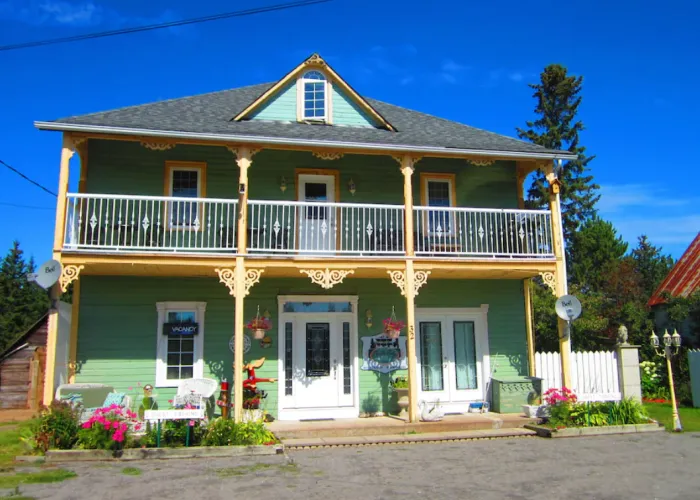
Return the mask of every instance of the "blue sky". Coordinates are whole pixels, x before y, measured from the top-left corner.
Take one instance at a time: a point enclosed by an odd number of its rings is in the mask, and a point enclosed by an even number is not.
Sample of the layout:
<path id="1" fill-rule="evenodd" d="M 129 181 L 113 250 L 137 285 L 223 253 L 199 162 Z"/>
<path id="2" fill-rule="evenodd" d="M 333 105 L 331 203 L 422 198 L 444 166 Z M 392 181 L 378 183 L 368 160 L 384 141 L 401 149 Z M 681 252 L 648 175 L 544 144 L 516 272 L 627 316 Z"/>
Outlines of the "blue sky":
<path id="1" fill-rule="evenodd" d="M 336 0 L 329 4 L 145 33 L 0 53 L 0 159 L 56 190 L 61 134 L 34 130 L 33 122 L 276 80 L 310 54 L 318 51 L 361 94 L 511 136 L 533 116 L 534 101 L 527 83 L 536 81 L 544 65 L 559 62 L 585 79 L 580 116 L 587 128 L 580 139 L 597 158 L 590 165 L 602 192 L 599 210 L 632 245 L 643 232 L 677 259 L 700 229 L 700 170 L 692 153 L 697 137 L 700 29 L 700 1 L 619 1 L 611 2 L 503 1 L 497 2 Z M 173 20 L 271 4 L 276 0 L 188 2 L 180 0 L 0 0 L 0 45 Z M 50 257 L 56 200 L 0 166 L 0 182 L 5 188 L 0 203 L 0 252 L 4 254 L 15 238 L 40 261 Z M 74 169 L 70 184 L 75 189 L 78 169 Z"/>

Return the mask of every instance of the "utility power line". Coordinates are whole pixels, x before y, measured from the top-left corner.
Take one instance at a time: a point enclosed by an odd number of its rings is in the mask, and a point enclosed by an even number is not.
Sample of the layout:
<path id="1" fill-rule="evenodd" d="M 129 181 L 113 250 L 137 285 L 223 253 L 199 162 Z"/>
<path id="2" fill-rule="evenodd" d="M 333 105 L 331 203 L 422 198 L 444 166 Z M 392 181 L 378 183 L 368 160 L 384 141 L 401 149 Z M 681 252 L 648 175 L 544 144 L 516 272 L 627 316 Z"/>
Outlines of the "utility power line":
<path id="1" fill-rule="evenodd" d="M 6 202 L 0 202 L 0 206 L 6 206 L 10 207 L 27 209 L 48 210 L 54 210 L 57 208 L 55 207 L 50 207 L 38 206 L 28 205 L 18 204 Z"/>
<path id="2" fill-rule="evenodd" d="M 219 20 L 252 15 L 262 13 L 284 10 L 329 2 L 333 0 L 301 0 L 296 1 L 248 9 L 182 20 L 141 26 L 72 36 L 0 46 L 0 51 L 7 51 L 85 40 L 141 32 Z"/>
<path id="3" fill-rule="evenodd" d="M 37 182 L 28 177 L 24 174 L 18 170 L 8 164 L 2 160 L 0 160 L 0 163 L 24 179 L 38 187 L 48 193 L 56 197 L 57 197 L 56 193 L 55 193 L 49 189 Z"/>

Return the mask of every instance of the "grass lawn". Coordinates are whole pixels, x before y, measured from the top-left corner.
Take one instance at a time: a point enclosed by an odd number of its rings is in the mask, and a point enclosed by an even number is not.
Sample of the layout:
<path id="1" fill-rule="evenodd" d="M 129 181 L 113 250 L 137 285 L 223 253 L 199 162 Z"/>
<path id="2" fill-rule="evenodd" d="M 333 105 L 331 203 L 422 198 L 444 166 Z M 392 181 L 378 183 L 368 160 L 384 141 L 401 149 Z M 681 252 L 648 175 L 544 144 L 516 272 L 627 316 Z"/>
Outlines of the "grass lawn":
<path id="1" fill-rule="evenodd" d="M 6 470 L 14 466 L 14 457 L 18 455 L 26 455 L 30 453 L 26 446 L 20 440 L 20 434 L 23 429 L 29 427 L 33 421 L 29 420 L 17 424 L 13 422 L 13 427 L 5 426 L 0 427 L 0 471 Z"/>
<path id="2" fill-rule="evenodd" d="M 673 428 L 671 403 L 643 403 L 650 417 L 658 421 L 663 424 L 667 430 L 672 431 Z M 700 432 L 700 408 L 686 408 L 680 407 L 679 413 L 683 430 L 689 432 Z"/>

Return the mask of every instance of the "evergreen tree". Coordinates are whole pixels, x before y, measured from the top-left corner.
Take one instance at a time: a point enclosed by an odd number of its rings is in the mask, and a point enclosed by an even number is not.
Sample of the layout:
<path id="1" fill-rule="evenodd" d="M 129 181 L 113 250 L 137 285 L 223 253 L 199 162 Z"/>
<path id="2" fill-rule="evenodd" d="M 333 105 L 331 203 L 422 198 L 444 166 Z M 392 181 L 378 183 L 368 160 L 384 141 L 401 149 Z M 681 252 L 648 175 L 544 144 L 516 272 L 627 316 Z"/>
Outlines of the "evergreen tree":
<path id="1" fill-rule="evenodd" d="M 576 118 L 582 99 L 581 95 L 583 77 L 567 74 L 567 68 L 558 64 L 549 64 L 540 75 L 540 83 L 528 85 L 535 91 L 533 95 L 537 102 L 535 113 L 539 116 L 536 120 L 526 122 L 526 129 L 517 128 L 518 137 L 550 149 L 567 150 L 579 156 L 576 160 L 565 162 L 560 169 L 555 163 L 555 171 L 562 185 L 560 194 L 565 242 L 569 242 L 572 235 L 580 225 L 595 215 L 595 205 L 599 198 L 597 191 L 599 186 L 595 184 L 587 166 L 596 156 L 586 156 L 584 147 L 580 145 L 579 134 L 584 128 L 583 123 Z M 538 171 L 528 192 L 527 201 L 528 208 L 546 208 L 549 198 L 547 184 L 544 173 Z"/>
<path id="2" fill-rule="evenodd" d="M 26 263 L 18 242 L 14 241 L 13 246 L 7 254 L 0 265 L 0 352 L 4 350 L 13 340 L 35 322 L 46 312 L 49 305 L 48 293 L 36 284 L 28 281 L 27 274 L 36 271 L 33 257 Z"/>
<path id="3" fill-rule="evenodd" d="M 662 249 L 653 245 L 648 239 L 646 235 L 638 236 L 638 246 L 632 250 L 632 254 L 637 272 L 641 275 L 642 284 L 646 297 L 650 298 L 653 293 L 670 271 L 674 264 L 673 258 L 669 255 L 662 255 Z"/>
<path id="4" fill-rule="evenodd" d="M 580 229 L 572 235 L 569 245 L 569 282 L 579 286 L 583 293 L 603 291 L 606 275 L 618 267 L 629 245 L 619 236 L 611 223 L 597 217 L 593 217 L 582 225 Z"/>

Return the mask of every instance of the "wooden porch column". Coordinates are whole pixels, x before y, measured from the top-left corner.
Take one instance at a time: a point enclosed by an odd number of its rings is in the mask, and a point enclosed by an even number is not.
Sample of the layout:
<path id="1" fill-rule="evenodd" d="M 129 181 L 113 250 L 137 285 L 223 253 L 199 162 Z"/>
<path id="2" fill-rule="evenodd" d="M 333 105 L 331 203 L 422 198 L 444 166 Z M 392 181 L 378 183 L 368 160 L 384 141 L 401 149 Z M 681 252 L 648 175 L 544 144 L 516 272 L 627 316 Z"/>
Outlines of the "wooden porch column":
<path id="1" fill-rule="evenodd" d="M 235 422 L 242 422 L 244 349 L 243 341 L 244 331 L 244 298 L 246 294 L 245 282 L 246 278 L 245 262 L 243 256 L 246 252 L 247 242 L 247 211 L 248 189 L 248 169 L 252 164 L 250 148 L 241 147 L 236 150 L 237 161 L 239 169 L 239 213 L 237 225 L 237 253 L 235 271 L 234 342 L 234 410 L 233 414 Z"/>
<path id="2" fill-rule="evenodd" d="M 555 280 L 555 288 L 556 296 L 560 297 L 567 294 L 568 290 L 566 266 L 560 198 L 560 185 L 552 164 L 545 166 L 546 177 L 550 187 L 549 201 L 551 213 L 552 235 L 556 261 Z M 558 326 L 562 379 L 562 385 L 571 389 L 570 355 L 571 351 L 571 345 L 569 332 L 565 321 L 558 317 Z"/>
<path id="3" fill-rule="evenodd" d="M 404 288 L 405 292 L 407 313 L 407 351 L 409 394 L 409 422 L 418 422 L 418 381 L 415 334 L 415 279 L 413 258 L 414 254 L 413 223 L 413 202 L 412 175 L 414 171 L 414 159 L 406 155 L 401 158 L 401 171 L 404 176 L 405 231 L 405 241 L 406 259 Z"/>
<path id="4" fill-rule="evenodd" d="M 523 281 L 524 292 L 525 314 L 526 327 L 527 349 L 529 372 L 529 376 L 535 376 L 535 344 L 533 323 L 531 289 L 530 291 L 531 282 L 530 278 Z"/>
<path id="5" fill-rule="evenodd" d="M 75 144 L 70 136 L 64 133 L 60 164 L 56 214 L 55 228 L 53 248 L 53 258 L 60 261 L 61 252 L 64 240 L 68 184 L 69 180 L 69 164 L 74 152 Z M 58 333 L 58 300 L 61 294 L 60 283 L 55 283 L 50 290 L 50 306 L 47 332 L 46 365 L 43 398 L 43 405 L 49 405 L 54 398 L 54 384 L 56 349 L 56 345 Z"/>

